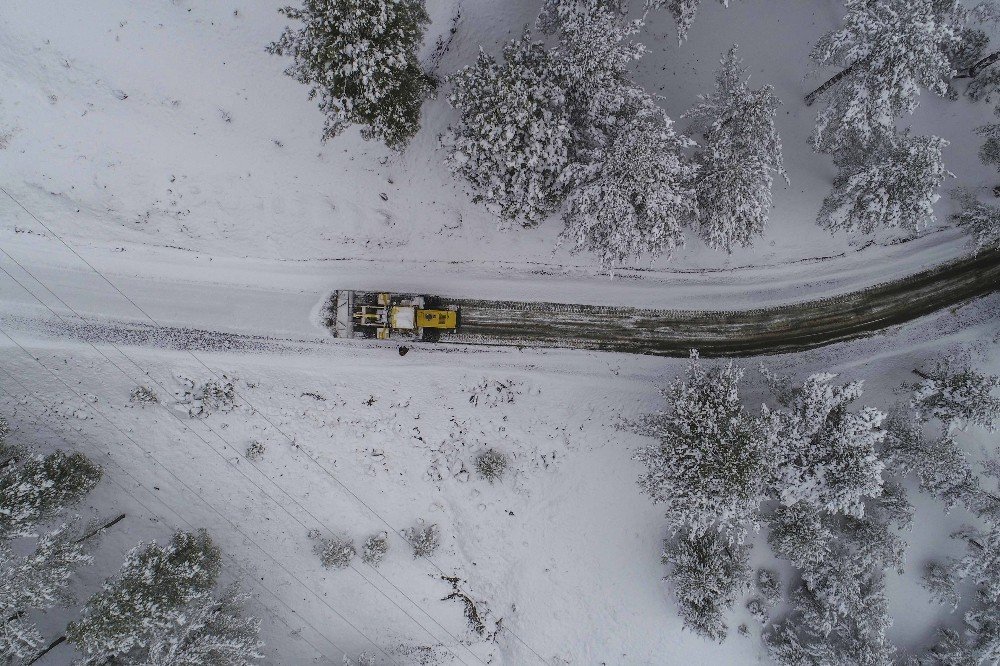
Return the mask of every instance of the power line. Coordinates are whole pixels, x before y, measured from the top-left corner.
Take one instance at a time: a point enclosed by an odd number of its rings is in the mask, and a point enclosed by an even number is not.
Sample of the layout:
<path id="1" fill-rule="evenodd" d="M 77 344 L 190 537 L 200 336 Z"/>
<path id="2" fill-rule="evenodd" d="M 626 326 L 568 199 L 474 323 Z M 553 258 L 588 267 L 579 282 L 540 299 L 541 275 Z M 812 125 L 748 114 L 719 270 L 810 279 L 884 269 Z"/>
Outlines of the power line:
<path id="1" fill-rule="evenodd" d="M 113 282 L 89 262 L 4 188 L 0 186 L 0 190 L 4 193 L 41 226 L 147 319 L 157 327 L 163 326 L 152 317 Z M 302 448 L 298 448 L 304 455 L 321 469 L 359 503 L 402 540 L 408 544 L 406 537 L 314 457 Z M 294 446 L 294 440 L 248 400 L 234 388 L 235 395 L 239 397 L 279 433 Z M 509 633 L 524 647 L 528 650 L 542 663 L 547 663 L 534 648 L 529 645 L 508 626 L 503 626 L 503 630 Z M 222 378 L 190 349 L 183 350 L 218 379 Z M 419 556 L 426 561 L 444 577 L 445 571 L 428 556 Z M 486 614 L 494 615 L 487 605 Z M 465 592 L 456 584 L 459 591 Z"/>
<path id="2" fill-rule="evenodd" d="M 168 468 L 161 463 L 152 453 L 144 449 L 129 435 L 100 410 L 92 406 L 89 408 L 108 422 L 111 426 L 163 469 L 175 480 L 216 514 L 288 575 L 295 580 L 303 587 L 311 592 L 313 596 L 329 609 L 346 624 L 367 640 L 374 647 L 393 663 L 397 663 L 389 654 L 329 603 L 323 599 L 309 586 L 265 550 L 246 533 Z M 86 400 L 83 396 L 37 358 L 0 327 L 0 333 L 49 373 L 86 404 Z"/>
<path id="3" fill-rule="evenodd" d="M 156 516 L 174 531 L 179 531 L 177 524 L 154 511 L 125 486 L 109 475 L 107 479 L 126 494 L 151 516 Z M 23 405 L 19 406 L 30 414 L 37 423 L 47 428 L 70 448 L 76 448 L 72 444 L 39 414 Z M 292 628 L 281 615 L 275 613 L 271 616 L 278 620 L 292 633 L 308 644 L 321 657 L 324 653 L 300 632 Z M 197 529 L 192 524 L 156 495 L 151 495 L 165 508 L 172 513 L 191 530 Z M 45 409 L 45 404 L 39 397 L 11 374 L 0 368 L 1 372 L 9 377 L 20 386 Z M 253 577 L 240 565 L 232 555 L 224 553 L 245 582 Z M 347 657 L 347 653 L 331 639 L 328 638 L 315 627 L 306 621 L 309 626 L 322 638 Z M 109 460 L 125 474 L 131 478 L 142 488 L 142 483 L 130 472 L 109 456 Z M 275 593 L 264 585 L 260 585 L 291 612 L 296 612 Z M 14 395 L 0 386 L 0 393 L 14 399 Z M 92 447 L 95 452 L 100 453 L 100 447 L 95 444 Z M 258 598 L 258 601 L 266 608 L 270 608 Z M 237 581 L 242 580 L 237 575 Z"/>
<path id="4" fill-rule="evenodd" d="M 165 411 L 199 439 L 225 463 L 237 471 L 277 506 L 304 529 L 309 529 L 302 521 L 279 502 L 241 469 L 203 438 L 178 415 L 164 404 L 156 403 Z M 461 645 L 479 662 L 485 664 L 469 647 L 464 645 L 433 616 L 384 575 L 374 567 L 368 567 L 384 580 L 446 633 L 452 640 Z M 439 639 L 425 626 L 415 618 L 352 564 L 352 571 L 374 589 L 435 641 L 440 643 Z M 0 252 L 7 257 L 66 308 L 84 323 L 87 319 L 67 303 L 5 250 L 0 246 Z M 290 500 L 313 519 L 316 523 L 332 532 L 333 530 L 281 486 L 271 477 L 251 463 L 254 468 L 267 479 Z M 0 270 L 62 322 L 68 324 L 63 317 L 2 266 Z M 108 342 L 113 348 L 162 390 L 167 393 L 167 388 L 113 342 Z M 129 374 L 109 357 L 92 342 L 84 341 L 131 382 L 136 382 Z M 206 421 L 202 423 L 210 431 L 225 445 L 233 446 L 220 433 L 211 427 Z M 467 663 L 445 645 L 445 649 L 463 664 Z"/>

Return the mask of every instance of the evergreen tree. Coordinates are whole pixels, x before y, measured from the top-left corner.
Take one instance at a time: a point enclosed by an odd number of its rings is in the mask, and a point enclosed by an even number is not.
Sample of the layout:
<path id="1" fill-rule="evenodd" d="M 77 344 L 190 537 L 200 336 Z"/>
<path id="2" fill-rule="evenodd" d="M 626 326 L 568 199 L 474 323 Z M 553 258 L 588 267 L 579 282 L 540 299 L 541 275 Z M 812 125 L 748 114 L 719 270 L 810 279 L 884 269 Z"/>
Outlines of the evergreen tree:
<path id="1" fill-rule="evenodd" d="M 911 405 L 924 419 L 935 418 L 941 421 L 947 430 L 955 428 L 964 429 L 971 425 L 978 426 L 993 432 L 1000 417 L 1000 398 L 995 394 L 1000 387 L 1000 377 L 982 373 L 972 368 L 969 354 L 956 354 L 938 360 L 923 380 L 914 387 Z"/>
<path id="2" fill-rule="evenodd" d="M 828 92 L 829 104 L 818 116 L 813 142 L 817 150 L 837 154 L 846 148 L 864 146 L 894 132 L 896 118 L 915 109 L 917 96 L 923 88 L 945 97 L 948 93 L 950 79 L 955 73 L 947 54 L 961 37 L 960 22 L 964 17 L 955 2 L 947 0 L 845 0 L 847 11 L 842 27 L 827 34 L 818 42 L 811 55 L 818 65 L 842 67 L 842 72 L 819 88 L 807 101 Z"/>
<path id="3" fill-rule="evenodd" d="M 668 523 L 672 531 L 689 530 L 692 537 L 698 537 L 713 529 L 723 532 L 734 542 L 742 542 L 750 529 L 757 529 L 760 504 L 774 479 L 773 458 L 767 448 L 767 440 L 759 422 L 748 414 L 740 401 L 739 386 L 744 372 L 732 364 L 705 370 L 694 353 L 685 380 L 676 380 L 666 397 L 671 411 L 650 417 L 645 424 L 644 432 L 659 438 L 659 443 L 640 450 L 637 456 L 647 467 L 639 482 L 641 487 L 656 502 L 665 504 Z"/>
<path id="4" fill-rule="evenodd" d="M 600 258 L 603 267 L 647 254 L 654 257 L 664 254 L 668 256 L 684 242 L 683 229 L 696 215 L 697 204 L 690 184 L 696 171 L 694 166 L 683 159 L 679 151 L 692 144 L 686 137 L 676 134 L 669 118 L 652 105 L 644 105 L 629 117 L 620 119 L 608 144 L 587 152 L 586 161 L 568 167 L 563 179 L 571 184 L 564 217 L 565 228 L 561 237 L 573 243 L 575 249 L 593 252 Z"/>
<path id="5" fill-rule="evenodd" d="M 227 666 L 242 666 L 263 658 L 259 651 L 263 644 L 259 639 L 260 619 L 245 616 L 244 604 L 249 597 L 233 585 L 226 589 L 218 599 L 207 593 L 200 593 L 182 609 L 173 612 L 172 621 L 155 626 L 148 641 L 144 645 L 136 662 L 148 666 L 193 666 L 198 665 Z"/>
<path id="6" fill-rule="evenodd" d="M 292 56 L 293 62 L 284 72 L 310 88 L 309 99 L 320 98 L 319 106 L 325 117 L 323 140 L 337 136 L 353 123 L 363 125 L 362 134 L 366 139 L 380 139 L 393 148 L 400 148 L 418 131 L 421 102 L 434 90 L 434 80 L 422 71 L 416 57 L 429 18 L 422 0 L 304 0 L 301 8 L 287 6 L 279 10 L 286 17 L 302 24 L 297 28 L 287 27 L 279 39 L 267 47 L 271 54 Z"/>
<path id="7" fill-rule="evenodd" d="M 694 20 L 702 0 L 645 0 L 645 5 L 647 9 L 654 9 L 666 6 L 673 17 L 677 26 L 679 43 L 683 43 L 686 40 L 689 29 Z M 719 3 L 726 7 L 729 7 L 729 0 L 718 0 Z"/>
<path id="8" fill-rule="evenodd" d="M 520 222 L 532 227 L 557 208 L 564 195 L 557 182 L 569 161 L 571 133 L 562 74 L 551 54 L 525 32 L 521 38 L 510 43 L 504 48 L 502 64 L 481 50 L 476 65 L 468 66 L 448 78 L 453 87 L 449 102 L 460 114 L 459 122 L 451 131 L 448 157 L 452 170 L 468 182 L 476 201 L 482 201 L 503 220 Z"/>
<path id="9" fill-rule="evenodd" d="M 169 631 L 169 627 L 176 622 L 176 613 L 213 588 L 221 566 L 221 553 L 203 529 L 193 533 L 177 531 L 166 546 L 139 544 L 128 553 L 119 573 L 104 583 L 102 590 L 94 595 L 83 608 L 82 618 L 69 624 L 66 637 L 86 657 L 86 663 L 99 664 L 115 658 L 122 658 L 144 649 L 153 635 Z"/>
<path id="10" fill-rule="evenodd" d="M 964 188 L 957 188 L 954 193 L 954 198 L 960 209 L 951 215 L 951 221 L 960 226 L 964 232 L 972 236 L 976 252 L 988 247 L 1000 243 L 1000 207 L 982 202 L 970 191 Z"/>
<path id="11" fill-rule="evenodd" d="M 895 471 L 900 474 L 915 474 L 922 490 L 943 501 L 947 511 L 957 505 L 970 506 L 979 491 L 979 483 L 964 453 L 953 438 L 946 434 L 936 441 L 929 441 L 924 437 L 918 424 L 904 412 L 899 411 L 890 415 L 886 423 L 886 445 L 888 456 Z"/>
<path id="12" fill-rule="evenodd" d="M 939 198 L 937 191 L 950 172 L 945 170 L 940 153 L 947 142 L 937 137 L 911 136 L 905 132 L 893 137 L 875 140 L 864 149 L 850 149 L 837 154 L 836 161 L 839 171 L 834 181 L 832 193 L 824 200 L 818 219 L 819 224 L 833 231 L 843 230 L 853 233 L 871 233 L 880 228 L 903 228 L 916 232 L 926 223 L 935 221 L 933 205 Z"/>
<path id="13" fill-rule="evenodd" d="M 781 142 L 774 125 L 776 110 L 780 103 L 770 85 L 754 90 L 749 87 L 746 72 L 738 55 L 737 47 L 733 46 L 721 61 L 721 67 L 716 73 L 716 89 L 712 94 L 701 96 L 701 102 L 683 116 L 695 120 L 695 129 L 705 136 L 705 144 L 698 156 L 700 170 L 697 180 L 697 193 L 700 235 L 711 248 L 730 251 L 734 245 L 751 246 L 755 237 L 762 234 L 772 202 L 772 172 L 784 175 Z"/>
<path id="14" fill-rule="evenodd" d="M 886 415 L 873 408 L 864 408 L 856 412 L 848 411 L 848 407 L 862 396 L 862 382 L 854 382 L 841 386 L 831 384 L 835 374 L 814 374 L 806 379 L 801 387 L 785 390 L 784 407 L 776 410 L 763 409 L 770 449 L 775 453 L 779 480 L 775 489 L 782 504 L 789 506 L 802 502 L 812 507 L 834 513 L 842 513 L 859 517 L 864 515 L 865 499 L 881 496 L 883 488 L 882 472 L 884 465 L 877 450 L 885 435 L 881 425 Z"/>
<path id="15" fill-rule="evenodd" d="M 83 543 L 68 525 L 64 524 L 54 530 L 39 536 L 32 551 L 25 555 L 17 555 L 8 543 L 0 541 L 0 661 L 6 662 L 18 659 L 28 659 L 42 646 L 42 636 L 26 614 L 30 610 L 46 610 L 59 605 L 66 605 L 73 600 L 68 592 L 70 578 L 78 566 L 92 563 L 92 557 L 85 552 Z"/>
<path id="16" fill-rule="evenodd" d="M 729 630 L 723 619 L 723 613 L 733 606 L 736 597 L 750 588 L 751 572 L 749 564 L 749 546 L 731 544 L 715 533 L 706 533 L 701 535 L 686 534 L 675 540 L 666 541 L 662 559 L 668 567 L 667 579 L 671 584 L 685 627 L 704 637 L 720 642 L 724 640 Z"/>
<path id="17" fill-rule="evenodd" d="M 97 485 L 102 475 L 102 469 L 81 454 L 57 451 L 44 457 L 34 457 L 20 465 L 12 464 L 0 471 L 0 540 L 31 535 L 33 527 L 40 522 L 48 520 L 77 503 Z"/>

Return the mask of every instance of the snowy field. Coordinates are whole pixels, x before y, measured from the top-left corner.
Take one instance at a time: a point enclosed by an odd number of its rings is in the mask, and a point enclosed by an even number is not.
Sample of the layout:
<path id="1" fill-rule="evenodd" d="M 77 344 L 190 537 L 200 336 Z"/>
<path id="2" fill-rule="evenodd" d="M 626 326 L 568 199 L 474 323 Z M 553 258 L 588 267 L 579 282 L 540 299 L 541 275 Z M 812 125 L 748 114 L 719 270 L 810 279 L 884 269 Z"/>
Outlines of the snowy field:
<path id="1" fill-rule="evenodd" d="M 806 144 L 815 113 L 800 100 L 826 76 L 809 75 L 809 49 L 844 13 L 836 0 L 741 0 L 729 8 L 707 1 L 681 47 L 667 11 L 654 12 L 640 37 L 650 49 L 635 74 L 676 119 L 710 88 L 717 59 L 737 41 L 756 85 L 773 84 L 783 103 L 777 121 L 791 183 L 775 185 L 775 208 L 763 238 L 752 248 L 715 253 L 693 236 L 674 258 L 623 266 L 611 280 L 590 256 L 556 248 L 560 224 L 554 217 L 533 229 L 502 230 L 447 171 L 438 138 L 456 119 L 443 94 L 425 104 L 421 129 L 406 152 L 395 153 L 352 132 L 321 145 L 321 114 L 264 48 L 284 27 L 279 2 L 5 0 L 0 15 L 0 182 L 25 208 L 0 192 L 0 348 L 0 413 L 27 444 L 78 449 L 105 467 L 105 481 L 85 500 L 87 517 L 128 516 L 108 533 L 72 587 L 82 602 L 118 569 L 123 554 L 140 540 L 164 542 L 175 528 L 206 527 L 225 553 L 223 579 L 240 582 L 253 596 L 249 609 L 263 619 L 264 664 L 339 664 L 372 652 L 378 664 L 767 664 L 758 630 L 740 600 L 729 618 L 731 637 L 717 644 L 684 630 L 662 576 L 663 512 L 636 485 L 643 466 L 632 455 L 651 442 L 633 423 L 665 405 L 659 392 L 684 370 L 683 361 L 566 350 L 415 347 L 403 358 L 392 348 L 335 343 L 321 326 L 317 312 L 333 288 L 384 289 L 465 297 L 686 309 L 750 309 L 841 294 L 919 271 L 968 252 L 968 240 L 947 224 L 949 197 L 937 203 L 938 222 L 913 239 L 896 232 L 856 238 L 824 231 L 813 222 L 836 169 Z M 885 408 L 906 401 L 914 370 L 939 353 L 970 346 L 982 354 L 981 370 L 1000 374 L 997 295 L 864 339 L 765 362 L 797 378 L 822 370 L 865 381 L 864 404 Z M 960 614 L 933 604 L 918 581 L 924 562 L 962 551 L 948 534 L 973 518 L 962 508 L 951 511 L 910 487 L 917 514 L 907 539 L 906 572 L 888 575 L 892 640 L 901 659 L 928 649 L 938 624 L 960 625 Z M 437 38 L 458 29 L 436 66 L 443 76 L 471 62 L 480 48 L 495 53 L 538 14 L 538 1 L 428 0 L 431 24 L 421 61 L 431 63 Z M 976 128 L 992 118 L 991 106 L 925 96 L 908 125 L 949 139 L 944 165 L 968 188 L 993 187 L 997 174 L 978 161 Z M 192 353 L 144 344 L 113 346 L 53 333 L 81 320 L 103 327 L 148 322 L 232 336 L 233 348 Z M 392 546 L 381 568 L 324 569 L 315 554 L 312 533 L 355 540 L 386 530 Z M 415 559 L 399 531 L 421 523 L 439 526 L 443 545 L 430 559 Z M 476 476 L 473 460 L 490 448 L 510 455 L 509 473 L 493 484 Z M 456 576 L 486 618 L 482 633 L 472 629 L 445 576 Z M 974 428 L 957 439 L 973 460 L 996 454 L 997 438 Z M 36 617 L 46 639 L 59 635 L 80 605 Z M 191 396 L 209 380 L 233 384 L 230 399 L 208 405 Z M 764 535 L 757 535 L 751 564 L 789 568 L 770 556 Z M 765 400 L 754 359 L 746 359 L 752 401 Z M 129 397 L 138 384 L 153 389 L 160 403 L 141 406 Z M 64 643 L 38 664 L 70 664 L 75 656 Z M 244 455 L 254 441 L 265 449 L 258 461 Z M 75 255 L 41 226 L 43 222 L 80 254 Z"/>

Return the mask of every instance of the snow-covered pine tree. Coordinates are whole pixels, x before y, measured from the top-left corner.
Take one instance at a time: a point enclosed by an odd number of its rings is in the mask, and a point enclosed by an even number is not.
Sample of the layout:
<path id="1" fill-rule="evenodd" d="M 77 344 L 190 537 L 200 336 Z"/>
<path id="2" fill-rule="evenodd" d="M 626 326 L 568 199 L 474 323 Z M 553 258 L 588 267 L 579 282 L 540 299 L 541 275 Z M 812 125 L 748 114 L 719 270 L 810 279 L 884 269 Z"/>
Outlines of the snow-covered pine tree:
<path id="1" fill-rule="evenodd" d="M 418 131 L 422 101 L 434 90 L 434 80 L 422 71 L 416 57 L 429 18 L 422 0 L 304 0 L 301 7 L 287 6 L 279 10 L 285 17 L 302 24 L 295 28 L 287 27 L 279 39 L 267 47 L 271 54 L 292 56 L 293 62 L 284 72 L 310 88 L 309 99 L 319 98 L 319 106 L 325 117 L 323 140 L 338 136 L 351 124 L 363 125 L 362 134 L 367 139 L 380 139 L 393 148 L 401 148 Z"/>
<path id="2" fill-rule="evenodd" d="M 183 608 L 173 612 L 173 621 L 155 626 L 149 638 L 134 658 L 144 666 L 191 666 L 195 665 L 228 666 L 244 666 L 264 657 L 259 651 L 263 644 L 259 639 L 260 619 L 246 615 L 244 604 L 250 598 L 234 585 L 229 587 L 217 599 L 207 592 L 200 593 Z"/>
<path id="3" fill-rule="evenodd" d="M 176 621 L 175 613 L 213 588 L 221 567 L 221 553 L 204 529 L 193 532 L 177 532 L 163 548 L 156 543 L 140 544 L 128 553 L 118 574 L 104 583 L 102 590 L 88 600 L 79 620 L 70 623 L 66 633 L 67 639 L 86 656 L 86 664 L 101 664 L 115 658 L 124 658 L 137 650 L 142 650 L 153 633 L 164 630 Z"/>
<path id="4" fill-rule="evenodd" d="M 41 646 L 42 636 L 27 615 L 28 611 L 43 611 L 59 605 L 65 605 L 72 600 L 67 590 L 71 576 L 77 567 L 91 563 L 92 557 L 86 553 L 76 531 L 64 523 L 54 530 L 41 534 L 30 553 L 23 555 L 15 554 L 8 542 L 0 541 L 0 660 L 5 663 L 29 659 Z"/>
<path id="5" fill-rule="evenodd" d="M 724 533 L 731 542 L 742 543 L 749 531 L 758 529 L 759 507 L 774 479 L 774 457 L 767 448 L 767 439 L 759 421 L 745 411 L 738 390 L 744 372 L 732 364 L 706 369 L 693 353 L 685 380 L 677 379 L 666 396 L 670 411 L 649 417 L 643 424 L 643 433 L 656 437 L 661 441 L 638 451 L 637 456 L 647 467 L 639 482 L 640 486 L 655 502 L 665 504 L 669 528 L 673 533 L 687 529 L 694 538 L 715 530 Z"/>
<path id="6" fill-rule="evenodd" d="M 948 93 L 950 79 L 955 73 L 947 54 L 961 37 L 961 22 L 965 17 L 954 0 L 845 0 L 847 12 L 842 26 L 821 38 L 810 55 L 818 65 L 841 67 L 842 71 L 808 97 L 807 102 L 820 95 L 829 96 L 828 106 L 819 113 L 812 141 L 816 150 L 837 154 L 846 148 L 864 146 L 894 131 L 896 119 L 915 110 L 917 96 L 923 88 L 945 97 Z"/>
<path id="7" fill-rule="evenodd" d="M 763 231 L 772 202 L 773 173 L 784 175 L 781 141 L 775 127 L 775 114 L 780 103 L 770 85 L 754 90 L 749 87 L 747 75 L 735 44 L 723 58 L 716 74 L 716 89 L 712 94 L 700 96 L 702 101 L 683 116 L 695 120 L 690 132 L 704 135 L 704 145 L 698 153 L 699 172 L 696 182 L 698 206 L 699 234 L 712 249 L 725 249 L 728 253 L 734 245 L 749 246 Z"/>
<path id="8" fill-rule="evenodd" d="M 976 252 L 993 245 L 1000 243 L 1000 207 L 982 202 L 969 190 L 965 188 L 957 188 L 953 193 L 953 198 L 960 208 L 951 215 L 950 219 L 972 237 Z"/>
<path id="9" fill-rule="evenodd" d="M 996 394 L 1000 386 L 1000 377 L 982 373 L 972 367 L 970 355 L 966 353 L 958 353 L 936 360 L 933 367 L 915 387 L 912 395 L 911 406 L 924 419 L 936 418 L 944 424 L 946 431 L 955 428 L 964 429 L 971 425 L 979 426 L 991 432 L 995 430 L 1000 416 L 1000 397 Z"/>
<path id="10" fill-rule="evenodd" d="M 900 410 L 890 414 L 885 425 L 885 441 L 886 453 L 895 472 L 900 475 L 915 474 L 922 490 L 943 501 L 947 511 L 959 504 L 968 507 L 974 504 L 980 490 L 978 481 L 964 453 L 952 437 L 946 433 L 939 440 L 929 441 L 924 437 L 919 424 L 906 412 Z"/>
<path id="11" fill-rule="evenodd" d="M 786 405 L 774 411 L 764 407 L 764 422 L 768 440 L 768 449 L 775 454 L 778 479 L 776 490 L 779 500 L 787 506 L 804 503 L 817 509 L 860 517 L 864 514 L 865 500 L 882 495 L 883 484 L 882 473 L 884 465 L 877 451 L 886 433 L 880 427 L 886 415 L 872 407 L 852 412 L 847 408 L 863 394 L 861 381 L 838 386 L 831 383 L 835 374 L 813 374 L 800 386 L 785 392 Z"/>
<path id="12" fill-rule="evenodd" d="M 526 226 L 533 226 L 557 208 L 564 196 L 557 181 L 568 163 L 572 135 L 566 104 L 565 86 L 559 66 L 548 51 L 525 31 L 521 38 L 504 47 L 502 64 L 481 50 L 477 63 L 464 68 L 448 78 L 453 88 L 448 101 L 461 115 L 448 140 L 448 161 L 453 172 L 468 181 L 475 201 L 482 201 L 504 221 L 519 221 Z"/>
<path id="13" fill-rule="evenodd" d="M 885 136 L 868 144 L 864 149 L 853 148 L 844 150 L 837 155 L 836 162 L 839 169 L 830 194 L 824 201 L 817 222 L 832 231 L 868 234 L 879 228 L 901 228 L 914 232 L 935 219 L 933 205 L 939 198 L 937 190 L 950 174 L 944 167 L 940 151 L 948 142 L 935 136 L 913 136 L 905 132 L 890 137 Z"/>
<path id="14" fill-rule="evenodd" d="M 679 43 L 683 43 L 686 39 L 691 25 L 697 13 L 702 0 L 645 0 L 645 5 L 647 9 L 657 9 L 666 6 L 674 19 L 677 26 Z M 719 3 L 726 7 L 729 7 L 729 0 L 718 0 Z"/>
<path id="15" fill-rule="evenodd" d="M 684 158 L 680 151 L 692 144 L 689 139 L 676 133 L 669 118 L 658 108 L 645 104 L 628 117 L 619 119 L 607 144 L 586 152 L 585 161 L 572 165 L 565 171 L 563 180 L 569 184 L 561 238 L 573 244 L 574 249 L 594 252 L 600 259 L 603 267 L 646 255 L 653 257 L 670 254 L 684 242 L 683 229 L 695 219 L 697 208 L 692 182 L 697 168 Z"/>
<path id="16" fill-rule="evenodd" d="M 46 456 L 36 456 L 21 463 L 8 465 L 0 473 L 0 539 L 7 539 L 30 535 L 33 527 L 38 523 L 50 519 L 78 502 L 97 485 L 102 475 L 102 469 L 81 454 L 58 451 Z"/>
<path id="17" fill-rule="evenodd" d="M 732 607 L 737 596 L 749 589 L 751 582 L 751 569 L 749 565 L 749 546 L 729 543 L 717 533 L 710 532 L 699 535 L 686 533 L 679 537 L 665 542 L 662 561 L 669 568 L 665 579 L 670 582 L 685 627 L 704 637 L 721 642 L 729 631 L 722 614 Z"/>

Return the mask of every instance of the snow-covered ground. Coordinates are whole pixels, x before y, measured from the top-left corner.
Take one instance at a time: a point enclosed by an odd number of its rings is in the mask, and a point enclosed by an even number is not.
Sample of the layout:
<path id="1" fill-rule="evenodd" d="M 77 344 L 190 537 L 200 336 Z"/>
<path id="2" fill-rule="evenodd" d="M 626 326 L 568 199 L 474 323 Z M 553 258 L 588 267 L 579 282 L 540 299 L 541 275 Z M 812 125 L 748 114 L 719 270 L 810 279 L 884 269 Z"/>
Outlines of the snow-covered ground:
<path id="1" fill-rule="evenodd" d="M 641 38 L 651 49 L 636 74 L 677 119 L 709 86 L 718 56 L 737 41 L 757 84 L 772 83 L 785 103 L 777 117 L 792 185 L 777 185 L 771 225 L 756 247 L 725 256 L 694 240 L 674 258 L 621 271 L 610 281 L 587 256 L 554 251 L 559 221 L 505 233 L 445 172 L 437 137 L 454 119 L 442 95 L 425 105 L 423 127 L 406 153 L 394 154 L 351 133 L 320 146 L 320 113 L 263 47 L 281 32 L 280 2 L 6 0 L 0 14 L 0 183 L 160 324 L 283 339 L 276 349 L 190 354 L 141 346 L 109 347 L 49 336 L 41 323 L 58 319 L 14 281 L 14 277 L 63 317 L 75 319 L 59 298 L 89 320 L 143 322 L 144 316 L 12 201 L 0 193 L 0 267 L 0 325 L 25 351 L 3 336 L 2 411 L 23 438 L 51 447 L 72 445 L 105 465 L 109 479 L 87 500 L 96 515 L 129 514 L 102 542 L 97 563 L 75 584 L 81 599 L 90 594 L 138 539 L 166 539 L 172 527 L 206 526 L 229 557 L 225 574 L 254 592 L 253 610 L 264 618 L 267 664 L 340 663 L 344 653 L 377 652 L 384 663 L 421 663 L 427 645 L 443 663 L 692 664 L 752 663 L 764 657 L 757 636 L 712 644 L 684 631 L 661 579 L 662 512 L 639 493 L 633 452 L 647 440 L 623 424 L 662 405 L 657 392 L 683 367 L 676 361 L 558 350 L 419 348 L 400 358 L 393 349 L 337 345 L 317 326 L 315 312 L 330 289 L 374 287 L 459 296 L 697 309 L 739 309 L 807 300 L 861 288 L 938 263 L 966 252 L 966 240 L 943 224 L 904 244 L 890 235 L 853 240 L 821 230 L 813 221 L 834 169 L 805 145 L 814 113 L 799 101 L 821 78 L 806 79 L 809 48 L 843 13 L 835 0 L 744 0 L 727 9 L 706 1 L 685 45 L 678 47 L 667 11 L 654 14 Z M 785 372 L 831 370 L 866 381 L 866 403 L 883 407 L 904 399 L 899 389 L 923 359 L 956 345 L 989 342 L 987 368 L 999 372 L 995 297 L 869 339 L 769 361 Z M 918 509 L 905 576 L 890 578 L 895 641 L 903 651 L 925 648 L 933 625 L 958 619 L 933 606 L 916 582 L 923 559 L 955 549 L 946 536 L 968 516 L 913 494 Z M 459 10 L 458 30 L 439 66 L 442 75 L 470 62 L 480 46 L 492 52 L 535 17 L 538 1 L 432 0 L 425 62 Z M 415 559 L 397 536 L 381 570 L 325 571 L 312 551 L 309 529 L 362 539 L 384 529 L 404 529 L 421 519 L 441 526 L 444 544 L 431 563 Z M 971 130 L 989 119 L 990 107 L 925 97 L 913 125 L 951 140 L 944 161 L 960 183 L 979 188 L 997 180 L 975 157 L 980 140 Z M 232 410 L 193 419 L 183 390 L 216 374 L 230 376 L 239 394 Z M 472 634 L 441 573 L 452 574 L 508 628 L 493 642 Z M 513 456 L 511 474 L 493 486 L 469 474 L 474 456 L 491 446 Z M 162 405 L 142 408 L 128 402 L 136 383 L 153 387 Z M 41 618 L 47 637 L 60 633 L 73 609 Z M 960 437 L 973 454 L 997 441 L 974 431 Z M 252 464 L 243 454 L 253 439 L 266 445 L 264 459 Z M 46 659 L 68 664 L 71 651 L 64 645 Z M 10 256 L 28 268 L 51 293 L 13 264 Z M 729 624 L 749 621 L 741 605 Z M 767 559 L 759 543 L 753 563 Z M 942 223 L 950 202 L 938 204 Z"/>

